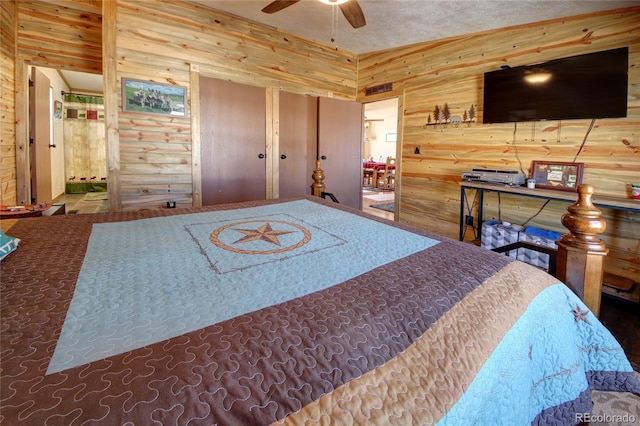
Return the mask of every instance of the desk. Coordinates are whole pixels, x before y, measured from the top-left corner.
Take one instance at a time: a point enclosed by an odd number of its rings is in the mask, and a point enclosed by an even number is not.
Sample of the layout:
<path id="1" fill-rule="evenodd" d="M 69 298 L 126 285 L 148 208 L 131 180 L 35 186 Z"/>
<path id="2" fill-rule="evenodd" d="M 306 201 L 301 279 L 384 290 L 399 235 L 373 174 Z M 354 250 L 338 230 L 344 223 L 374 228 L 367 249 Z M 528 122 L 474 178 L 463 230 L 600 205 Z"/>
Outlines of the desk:
<path id="1" fill-rule="evenodd" d="M 463 241 L 467 229 L 470 225 L 474 230 L 474 236 L 478 238 L 473 222 L 473 206 L 477 200 L 478 206 L 478 227 L 481 227 L 483 222 L 483 203 L 484 191 L 503 193 L 540 199 L 562 201 L 570 203 L 577 201 L 578 195 L 576 192 L 572 192 L 542 189 L 538 188 L 534 189 L 519 186 L 513 187 L 500 184 L 495 184 L 480 182 L 464 181 L 460 183 L 461 192 L 460 209 L 460 219 L 459 240 Z M 607 208 L 617 210 L 623 210 L 640 213 L 640 201 L 627 198 L 609 196 L 594 194 L 592 198 L 593 204 L 601 208 Z M 468 188 L 476 191 L 474 201 L 469 205 L 467 193 Z M 467 213 L 465 216 L 465 205 L 467 209 Z"/>

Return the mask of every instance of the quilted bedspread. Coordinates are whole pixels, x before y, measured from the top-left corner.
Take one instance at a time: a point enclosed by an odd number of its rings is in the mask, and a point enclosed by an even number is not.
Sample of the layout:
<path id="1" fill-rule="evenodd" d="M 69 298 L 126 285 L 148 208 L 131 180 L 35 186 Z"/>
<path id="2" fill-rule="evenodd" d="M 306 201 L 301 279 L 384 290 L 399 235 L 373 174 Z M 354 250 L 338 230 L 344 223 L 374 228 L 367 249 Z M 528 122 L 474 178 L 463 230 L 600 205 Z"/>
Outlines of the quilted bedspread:
<path id="1" fill-rule="evenodd" d="M 10 425 L 157 425 L 362 424 L 515 424 L 573 424 L 591 409 L 591 390 L 640 392 L 640 386 L 621 347 L 583 303 L 564 285 L 541 270 L 511 258 L 311 197 L 185 209 L 43 217 L 19 220 L 7 233 L 22 240 L 20 247 L 1 262 L 1 343 L 0 423 Z"/>

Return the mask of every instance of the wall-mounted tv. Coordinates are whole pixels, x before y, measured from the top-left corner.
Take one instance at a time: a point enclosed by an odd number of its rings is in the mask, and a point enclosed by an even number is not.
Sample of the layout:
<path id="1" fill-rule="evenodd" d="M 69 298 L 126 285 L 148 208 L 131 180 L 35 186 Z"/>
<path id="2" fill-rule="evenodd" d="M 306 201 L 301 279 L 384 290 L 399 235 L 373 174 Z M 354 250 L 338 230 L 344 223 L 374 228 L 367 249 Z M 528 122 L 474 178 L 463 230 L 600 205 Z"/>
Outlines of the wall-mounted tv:
<path id="1" fill-rule="evenodd" d="M 484 82 L 483 123 L 495 123 L 550 120 L 607 118 L 626 117 L 627 113 L 628 69 L 628 47 L 615 49 L 554 60 L 539 64 L 502 69 L 485 73 Z"/>

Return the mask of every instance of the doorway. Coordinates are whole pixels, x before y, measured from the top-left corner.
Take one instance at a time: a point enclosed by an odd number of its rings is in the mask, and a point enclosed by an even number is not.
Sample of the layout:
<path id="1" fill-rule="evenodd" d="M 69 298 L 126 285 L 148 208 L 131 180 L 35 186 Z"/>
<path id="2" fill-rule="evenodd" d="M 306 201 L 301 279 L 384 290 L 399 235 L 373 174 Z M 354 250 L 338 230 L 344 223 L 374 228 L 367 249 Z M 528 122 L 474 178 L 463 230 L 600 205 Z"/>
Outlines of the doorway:
<path id="1" fill-rule="evenodd" d="M 362 153 L 363 164 L 362 201 L 363 211 L 389 219 L 394 219 L 395 185 L 378 185 L 377 179 L 378 173 L 367 173 L 370 167 L 365 171 L 365 163 L 377 163 L 373 166 L 378 169 L 385 163 L 388 157 L 396 158 L 397 152 L 398 98 L 393 98 L 364 104 L 365 115 L 364 126 L 364 133 Z"/>
<path id="2" fill-rule="evenodd" d="M 30 190 L 32 201 L 51 203 L 68 203 L 64 198 L 70 183 L 75 183 L 74 188 L 81 186 L 100 187 L 104 186 L 104 195 L 106 195 L 106 148 L 104 142 L 104 118 L 102 96 L 103 84 L 101 75 L 42 67 L 27 66 L 30 80 L 35 80 L 34 74 L 47 83 L 46 91 L 30 96 L 30 101 L 35 101 L 46 106 L 46 110 L 37 114 L 35 108 L 31 107 L 29 113 L 31 133 L 38 129 L 47 129 L 46 148 L 38 150 L 37 139 L 30 146 L 30 154 L 34 157 L 29 160 L 31 171 L 40 180 L 45 180 L 46 192 Z M 34 176 L 30 175 L 31 187 L 35 185 Z M 35 138 L 44 139 L 35 132 Z M 48 158 L 41 157 L 48 153 Z"/>

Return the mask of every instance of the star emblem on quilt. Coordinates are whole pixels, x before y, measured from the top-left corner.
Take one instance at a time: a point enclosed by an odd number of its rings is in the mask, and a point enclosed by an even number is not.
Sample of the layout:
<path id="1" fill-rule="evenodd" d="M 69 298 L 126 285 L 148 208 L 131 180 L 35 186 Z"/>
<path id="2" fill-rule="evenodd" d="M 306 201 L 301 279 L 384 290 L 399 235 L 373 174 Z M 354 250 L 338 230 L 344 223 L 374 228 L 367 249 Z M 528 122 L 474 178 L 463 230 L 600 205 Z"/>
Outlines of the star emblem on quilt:
<path id="1" fill-rule="evenodd" d="M 240 229 L 234 228 L 234 230 L 245 235 L 233 243 L 235 244 L 254 241 L 260 240 L 264 241 L 280 246 L 280 242 L 278 238 L 281 235 L 292 233 L 294 231 L 278 230 L 274 230 L 271 226 L 268 222 L 256 229 Z"/>
<path id="2" fill-rule="evenodd" d="M 571 310 L 571 312 L 574 316 L 575 321 L 576 323 L 582 321 L 583 321 L 588 324 L 590 324 L 587 318 L 587 316 L 589 312 L 588 310 L 582 310 L 578 304 L 576 304 L 575 308 Z"/>
<path id="3" fill-rule="evenodd" d="M 303 226 L 294 222 L 274 219 L 264 220 L 251 219 L 243 221 L 233 222 L 215 229 L 210 236 L 210 241 L 216 246 L 227 251 L 242 254 L 276 254 L 295 250 L 307 244 L 312 238 L 310 231 Z M 243 235 L 238 239 L 238 233 Z"/>

